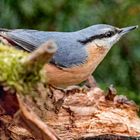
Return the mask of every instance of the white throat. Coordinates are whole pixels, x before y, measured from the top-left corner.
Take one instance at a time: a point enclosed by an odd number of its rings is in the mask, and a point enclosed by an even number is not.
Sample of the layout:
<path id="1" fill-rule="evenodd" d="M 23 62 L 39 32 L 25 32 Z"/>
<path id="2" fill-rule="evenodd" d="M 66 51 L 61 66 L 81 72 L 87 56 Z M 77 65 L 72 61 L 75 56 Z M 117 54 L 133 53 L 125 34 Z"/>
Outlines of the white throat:
<path id="1" fill-rule="evenodd" d="M 120 38 L 119 39 L 118 34 L 117 34 L 109 38 L 107 38 L 97 39 L 93 40 L 93 44 L 94 43 L 99 46 L 103 46 L 109 48 L 111 48 Z"/>

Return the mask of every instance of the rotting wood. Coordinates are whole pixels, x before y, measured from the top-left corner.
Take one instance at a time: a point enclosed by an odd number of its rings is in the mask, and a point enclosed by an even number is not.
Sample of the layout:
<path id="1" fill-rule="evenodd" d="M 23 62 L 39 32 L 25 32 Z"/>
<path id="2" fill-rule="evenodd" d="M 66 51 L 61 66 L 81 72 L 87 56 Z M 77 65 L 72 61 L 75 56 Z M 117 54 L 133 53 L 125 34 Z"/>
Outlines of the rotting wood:
<path id="1" fill-rule="evenodd" d="M 84 92 L 82 88 L 79 87 L 79 91 L 74 93 L 68 89 L 69 95 L 65 96 L 64 101 L 62 105 L 59 109 L 59 111 L 55 111 L 54 108 L 51 110 L 44 110 L 46 107 L 42 107 L 44 113 L 40 113 L 41 109 L 38 105 L 30 100 L 25 99 L 20 101 L 22 101 L 20 117 L 21 116 L 23 117 L 18 120 L 17 118 L 18 124 L 20 121 L 23 127 L 18 129 L 22 130 L 26 129 L 33 134 L 31 138 L 39 138 L 34 135 L 36 134 L 41 137 L 40 140 L 46 140 L 46 136 L 44 134 L 50 135 L 52 140 L 57 139 L 67 140 L 71 139 L 75 140 L 76 139 L 82 140 L 101 139 L 106 140 L 104 139 L 117 140 L 131 139 L 133 140 L 140 139 L 140 120 L 137 114 L 138 110 L 137 105 L 133 102 L 128 100 L 126 97 L 115 95 L 111 89 L 107 94 L 99 88 L 95 88 L 91 90 Z M 112 96 L 113 94 L 114 98 L 105 98 L 108 96 Z M 7 131 L 9 131 L 13 134 L 12 128 Z M 11 125 L 16 127 L 16 123 Z M 44 125 L 47 129 L 42 129 Z M 53 101 L 50 96 L 50 102 Z M 50 134 L 47 133 L 48 130 Z"/>
<path id="2" fill-rule="evenodd" d="M 133 101 L 129 101 L 126 97 L 117 94 L 116 90 L 111 86 L 107 93 L 97 87 L 91 88 L 91 89 L 83 87 L 77 87 L 72 91 L 69 86 L 67 89 L 63 90 L 47 86 L 45 86 L 40 80 L 35 89 L 36 96 L 32 96 L 32 94 L 24 95 L 12 91 L 3 85 L 1 85 L 0 92 L 1 93 L 0 100 L 0 139 L 5 140 L 9 139 L 18 140 L 25 140 L 29 139 L 38 140 L 54 140 L 58 139 L 65 140 L 73 140 L 77 139 L 81 140 L 102 139 L 118 140 L 131 139 L 133 140 L 140 139 L 140 119 L 137 114 L 139 109 Z M 37 50 L 31 54 L 25 59 L 21 62 L 30 68 L 30 64 L 31 65 L 36 67 L 38 62 L 43 58 L 42 55 L 44 56 L 44 51 L 39 49 L 39 54 Z M 49 62 L 50 57 L 52 57 L 53 53 L 46 58 Z M 41 65 L 43 66 L 46 62 L 43 60 Z"/>

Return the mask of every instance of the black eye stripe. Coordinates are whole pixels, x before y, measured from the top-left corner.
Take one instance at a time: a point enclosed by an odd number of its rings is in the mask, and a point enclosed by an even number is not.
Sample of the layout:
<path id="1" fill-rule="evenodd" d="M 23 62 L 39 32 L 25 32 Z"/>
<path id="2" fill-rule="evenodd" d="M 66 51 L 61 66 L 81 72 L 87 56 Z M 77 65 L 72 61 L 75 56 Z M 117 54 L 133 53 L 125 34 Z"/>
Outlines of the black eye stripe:
<path id="1" fill-rule="evenodd" d="M 87 38 L 84 40 L 78 40 L 78 42 L 80 42 L 82 44 L 86 44 L 93 41 L 93 40 L 98 39 L 104 38 L 104 34 L 99 34 L 101 35 L 90 36 L 92 37 Z"/>
<path id="2" fill-rule="evenodd" d="M 119 33 L 119 30 L 115 29 L 114 31 L 107 31 L 106 33 L 93 36 L 90 37 L 85 39 L 86 40 L 78 40 L 78 42 L 80 42 L 82 44 L 86 44 L 96 39 L 99 39 L 111 37 L 116 34 Z"/>

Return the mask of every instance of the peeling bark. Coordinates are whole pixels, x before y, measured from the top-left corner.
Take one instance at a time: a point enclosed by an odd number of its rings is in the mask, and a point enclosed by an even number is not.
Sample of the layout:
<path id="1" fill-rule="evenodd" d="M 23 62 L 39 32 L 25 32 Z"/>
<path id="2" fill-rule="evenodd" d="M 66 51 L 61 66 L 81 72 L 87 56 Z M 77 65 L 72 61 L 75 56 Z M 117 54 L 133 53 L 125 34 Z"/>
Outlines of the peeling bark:
<path id="1" fill-rule="evenodd" d="M 52 108 L 48 110 L 43 104 L 34 103 L 32 99 L 28 100 L 27 98 L 23 97 L 18 97 L 20 111 L 18 115 L 14 122 L 10 127 L 6 128 L 6 133 L 15 140 L 14 135 L 16 138 L 15 133 L 19 137 L 24 134 L 24 137 L 29 138 L 43 140 L 53 140 L 60 139 L 64 140 L 75 139 L 83 140 L 100 139 L 108 139 L 112 140 L 113 139 L 124 140 L 130 139 L 135 140 L 140 138 L 140 120 L 137 114 L 138 110 L 137 106 L 134 102 L 130 101 L 125 97 L 116 95 L 112 89 L 109 89 L 109 92 L 107 93 L 98 88 L 95 88 L 91 90 L 83 92 L 83 89 L 79 87 L 79 91 L 75 92 L 68 90 L 69 94 L 65 98 L 62 96 L 63 103 L 61 103 L 61 108 Z M 52 97 L 48 97 L 49 102 L 53 102 L 54 103 L 54 99 Z M 1 118 L 1 122 L 3 122 L 2 115 Z M 16 128 L 19 131 L 15 131 Z M 51 104 L 55 106 L 56 104 Z M 11 120 L 14 118 L 9 118 Z M 111 96 L 115 96 L 112 98 Z M 10 121 L 9 124 L 12 122 Z M 19 130 L 21 133 L 20 135 Z M 47 91 L 50 92 L 50 90 Z"/>

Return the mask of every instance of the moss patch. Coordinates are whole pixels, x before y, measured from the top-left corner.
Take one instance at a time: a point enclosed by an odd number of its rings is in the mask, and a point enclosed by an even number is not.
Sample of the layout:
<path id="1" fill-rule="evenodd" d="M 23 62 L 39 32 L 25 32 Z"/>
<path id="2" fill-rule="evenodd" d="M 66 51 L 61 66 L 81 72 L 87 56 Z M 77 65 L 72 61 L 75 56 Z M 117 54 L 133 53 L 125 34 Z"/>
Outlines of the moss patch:
<path id="1" fill-rule="evenodd" d="M 34 92 L 34 88 L 41 79 L 40 73 L 40 65 L 38 68 L 36 67 L 32 69 L 32 71 L 27 70 L 27 66 L 23 65 L 21 62 L 21 60 L 26 58 L 27 56 L 28 58 L 29 53 L 25 52 L 21 50 L 18 50 L 13 47 L 5 46 L 7 45 L 0 44 L 0 82 L 6 86 L 11 87 L 9 88 L 14 89 L 19 93 L 27 94 L 31 93 L 30 94 Z"/>

